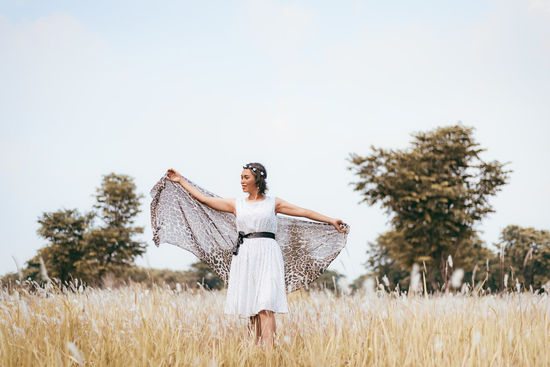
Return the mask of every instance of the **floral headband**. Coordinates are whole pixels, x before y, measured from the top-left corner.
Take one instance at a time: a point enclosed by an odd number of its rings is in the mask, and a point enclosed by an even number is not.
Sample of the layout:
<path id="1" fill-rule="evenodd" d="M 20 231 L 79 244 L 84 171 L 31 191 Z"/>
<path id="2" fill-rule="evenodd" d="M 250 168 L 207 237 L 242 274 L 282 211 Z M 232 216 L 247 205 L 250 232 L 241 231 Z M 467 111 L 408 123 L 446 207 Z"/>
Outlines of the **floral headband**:
<path id="1" fill-rule="evenodd" d="M 259 172 L 261 176 L 265 176 L 265 172 L 260 169 L 247 164 L 243 166 L 243 169 L 249 169 L 255 172 Z"/>

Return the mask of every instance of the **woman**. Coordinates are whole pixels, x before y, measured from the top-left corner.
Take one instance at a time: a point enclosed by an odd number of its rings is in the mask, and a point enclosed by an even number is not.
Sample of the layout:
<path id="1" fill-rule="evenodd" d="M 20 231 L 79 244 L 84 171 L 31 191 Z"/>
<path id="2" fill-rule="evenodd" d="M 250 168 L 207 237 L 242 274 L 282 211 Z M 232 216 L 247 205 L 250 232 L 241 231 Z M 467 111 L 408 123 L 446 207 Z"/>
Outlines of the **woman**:
<path id="1" fill-rule="evenodd" d="M 337 232 L 346 232 L 347 225 L 340 219 L 331 218 L 313 211 L 293 205 L 279 198 L 274 198 L 266 195 L 267 187 L 267 171 L 261 163 L 250 163 L 242 167 L 241 184 L 243 192 L 248 193 L 248 198 L 222 198 L 206 195 L 189 182 L 173 169 L 169 169 L 166 176 L 168 180 L 178 183 L 197 200 L 215 210 L 234 214 L 239 235 L 237 244 L 234 249 L 230 267 L 226 300 L 224 308 L 225 313 L 242 315 L 250 318 L 249 330 L 256 333 L 256 344 L 261 341 L 269 347 L 273 346 L 273 340 L 276 329 L 274 313 L 288 313 L 284 270 L 285 266 L 281 250 L 275 238 L 277 230 L 277 213 L 298 217 L 302 217 L 331 224 Z M 158 190 L 153 193 L 158 196 Z"/>

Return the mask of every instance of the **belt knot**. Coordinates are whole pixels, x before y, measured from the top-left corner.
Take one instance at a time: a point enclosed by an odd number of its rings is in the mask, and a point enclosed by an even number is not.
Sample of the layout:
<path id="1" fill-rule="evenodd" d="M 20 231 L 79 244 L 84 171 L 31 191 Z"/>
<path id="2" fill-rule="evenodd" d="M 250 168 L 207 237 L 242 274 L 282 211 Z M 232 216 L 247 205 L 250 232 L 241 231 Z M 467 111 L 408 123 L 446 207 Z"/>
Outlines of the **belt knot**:
<path id="1" fill-rule="evenodd" d="M 238 255 L 238 251 L 240 246 L 243 242 L 244 238 L 250 238 L 248 237 L 256 238 L 263 237 L 275 239 L 275 234 L 270 232 L 253 232 L 246 234 L 242 231 L 238 231 L 238 237 L 236 245 L 233 247 L 232 251 L 234 255 Z"/>

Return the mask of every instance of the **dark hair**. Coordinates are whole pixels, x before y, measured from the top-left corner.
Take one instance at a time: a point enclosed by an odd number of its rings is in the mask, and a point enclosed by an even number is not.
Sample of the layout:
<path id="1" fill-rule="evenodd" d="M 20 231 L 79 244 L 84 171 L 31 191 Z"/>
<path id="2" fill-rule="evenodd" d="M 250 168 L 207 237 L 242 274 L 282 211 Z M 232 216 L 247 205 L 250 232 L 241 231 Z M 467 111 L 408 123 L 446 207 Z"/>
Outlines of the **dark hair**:
<path id="1" fill-rule="evenodd" d="M 252 173 L 255 178 L 255 182 L 258 188 L 260 195 L 264 195 L 267 190 L 268 190 L 266 181 L 267 177 L 267 172 L 264 166 L 259 163 L 255 162 L 253 163 L 249 163 L 243 166 L 243 169 L 249 169 Z"/>

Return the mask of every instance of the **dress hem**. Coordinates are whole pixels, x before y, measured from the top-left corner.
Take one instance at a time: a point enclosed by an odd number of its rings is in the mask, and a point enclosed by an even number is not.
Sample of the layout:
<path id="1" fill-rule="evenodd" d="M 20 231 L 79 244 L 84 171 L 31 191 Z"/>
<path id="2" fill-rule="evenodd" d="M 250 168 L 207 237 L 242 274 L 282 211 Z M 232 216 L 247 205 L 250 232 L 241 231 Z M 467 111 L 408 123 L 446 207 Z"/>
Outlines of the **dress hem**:
<path id="1" fill-rule="evenodd" d="M 231 315 L 235 316 L 244 317 L 251 317 L 256 315 L 261 311 L 266 310 L 270 311 L 274 313 L 281 314 L 285 314 L 290 312 L 288 311 L 276 311 L 263 308 L 257 312 L 253 314 L 246 314 L 230 312 L 225 312 L 224 310 L 224 314 L 227 315 L 231 316 Z"/>

